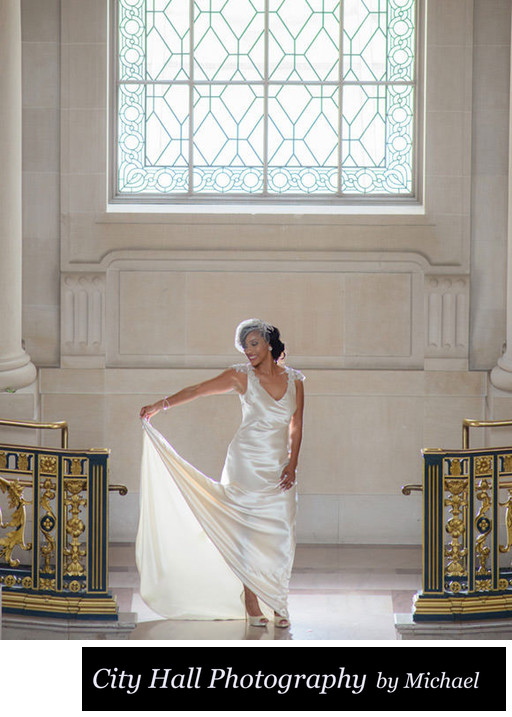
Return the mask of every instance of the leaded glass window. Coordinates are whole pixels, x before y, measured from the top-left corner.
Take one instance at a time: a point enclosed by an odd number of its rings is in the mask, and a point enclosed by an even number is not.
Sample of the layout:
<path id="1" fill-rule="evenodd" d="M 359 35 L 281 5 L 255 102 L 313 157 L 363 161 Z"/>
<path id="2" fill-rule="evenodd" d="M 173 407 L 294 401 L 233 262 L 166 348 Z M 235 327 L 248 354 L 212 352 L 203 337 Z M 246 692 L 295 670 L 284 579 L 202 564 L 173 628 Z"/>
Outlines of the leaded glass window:
<path id="1" fill-rule="evenodd" d="M 415 57 L 417 0 L 161 0 L 116 0 L 118 36 L 116 54 L 117 73 L 116 196 L 127 196 L 207 199 L 211 197 L 318 198 L 413 196 L 414 190 L 416 79 Z"/>

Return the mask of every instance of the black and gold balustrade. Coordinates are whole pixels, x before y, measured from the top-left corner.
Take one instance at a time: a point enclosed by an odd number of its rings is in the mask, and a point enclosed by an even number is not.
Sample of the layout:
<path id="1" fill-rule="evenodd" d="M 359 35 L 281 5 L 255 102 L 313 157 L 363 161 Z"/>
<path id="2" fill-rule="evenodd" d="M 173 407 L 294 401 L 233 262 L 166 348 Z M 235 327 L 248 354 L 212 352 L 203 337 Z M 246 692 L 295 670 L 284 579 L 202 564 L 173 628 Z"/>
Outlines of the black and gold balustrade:
<path id="1" fill-rule="evenodd" d="M 426 449 L 422 451 L 424 462 L 423 486 L 405 486 L 402 491 L 408 495 L 412 489 L 422 491 L 423 503 L 423 572 L 422 591 L 415 596 L 412 616 L 414 621 L 473 620 L 512 617 L 512 570 L 511 565 L 512 535 L 512 447 L 469 449 L 469 427 L 485 427 L 512 426 L 512 421 L 474 421 L 466 419 L 463 425 L 463 450 Z"/>
<path id="2" fill-rule="evenodd" d="M 62 431 L 62 449 L 0 444 L 0 585 L 2 589 L 2 609 L 5 613 L 72 618 L 117 620 L 118 612 L 116 600 L 108 591 L 108 521 L 109 489 L 126 494 L 125 486 L 108 486 L 109 449 L 74 450 L 67 448 L 67 425 L 63 421 L 51 424 L 2 420 L 0 425 L 36 429 L 54 428 Z"/>

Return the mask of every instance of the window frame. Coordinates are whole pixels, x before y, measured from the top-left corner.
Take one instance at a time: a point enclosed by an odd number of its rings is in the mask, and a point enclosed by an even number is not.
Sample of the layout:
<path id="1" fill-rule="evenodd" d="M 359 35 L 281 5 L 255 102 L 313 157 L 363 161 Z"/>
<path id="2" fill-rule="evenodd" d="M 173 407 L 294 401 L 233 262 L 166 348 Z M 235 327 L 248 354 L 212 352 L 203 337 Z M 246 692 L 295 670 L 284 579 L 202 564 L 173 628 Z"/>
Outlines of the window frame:
<path id="1" fill-rule="evenodd" d="M 189 211 L 225 208 L 228 213 L 231 207 L 240 211 L 246 208 L 248 212 L 270 209 L 274 212 L 295 210 L 299 208 L 309 208 L 327 212 L 352 211 L 383 208 L 399 213 L 402 208 L 406 214 L 424 205 L 424 138 L 425 116 L 425 50 L 426 0 L 416 0 L 415 15 L 415 70 L 412 84 L 415 92 L 413 125 L 414 137 L 412 145 L 412 189 L 410 194 L 338 194 L 328 195 L 275 193 L 275 195 L 214 193 L 196 194 L 127 193 L 118 191 L 118 139 L 119 87 L 118 72 L 119 32 L 119 0 L 109 0 L 109 16 L 108 39 L 110 48 L 108 78 L 108 130 L 109 134 L 108 153 L 108 190 L 107 205 L 115 211 L 122 211 L 123 206 L 133 211 L 140 207 L 140 212 L 149 206 L 159 207 L 160 212 L 175 209 Z"/>

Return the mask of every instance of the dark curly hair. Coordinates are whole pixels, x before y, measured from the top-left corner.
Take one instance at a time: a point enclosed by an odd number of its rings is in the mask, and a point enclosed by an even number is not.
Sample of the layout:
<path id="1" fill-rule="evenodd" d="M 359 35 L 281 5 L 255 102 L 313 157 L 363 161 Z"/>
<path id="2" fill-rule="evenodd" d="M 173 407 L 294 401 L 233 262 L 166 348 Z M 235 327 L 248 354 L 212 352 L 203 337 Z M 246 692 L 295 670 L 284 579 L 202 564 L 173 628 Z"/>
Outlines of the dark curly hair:
<path id="1" fill-rule="evenodd" d="M 285 346 L 280 337 L 280 330 L 276 327 L 272 326 L 270 334 L 268 341 L 271 347 L 271 353 L 274 361 L 278 361 L 280 357 L 285 355 Z"/>

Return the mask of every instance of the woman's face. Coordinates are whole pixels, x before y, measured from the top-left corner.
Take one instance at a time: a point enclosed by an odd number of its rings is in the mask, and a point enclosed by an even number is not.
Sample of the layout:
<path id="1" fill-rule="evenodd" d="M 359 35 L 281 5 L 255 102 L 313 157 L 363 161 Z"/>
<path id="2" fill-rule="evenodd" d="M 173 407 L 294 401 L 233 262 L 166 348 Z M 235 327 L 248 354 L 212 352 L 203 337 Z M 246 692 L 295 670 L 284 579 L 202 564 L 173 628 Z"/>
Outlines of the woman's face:
<path id="1" fill-rule="evenodd" d="M 245 340 L 244 347 L 245 354 L 246 356 L 253 366 L 259 365 L 269 353 L 269 343 L 265 341 L 265 340 L 258 331 L 252 331 L 247 336 Z"/>

